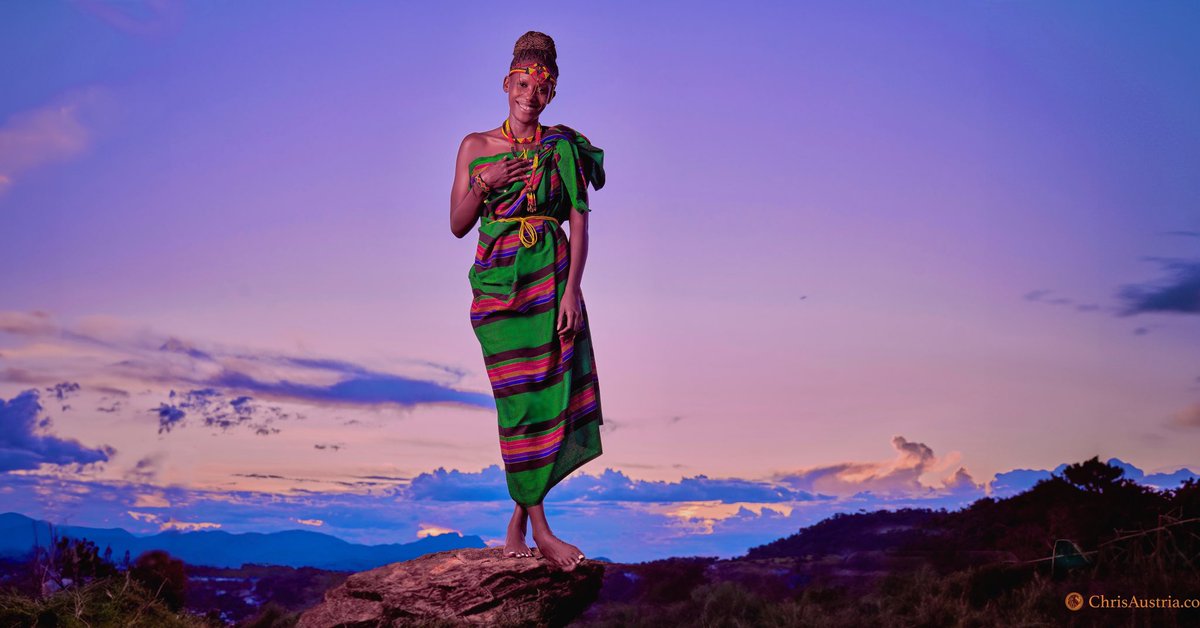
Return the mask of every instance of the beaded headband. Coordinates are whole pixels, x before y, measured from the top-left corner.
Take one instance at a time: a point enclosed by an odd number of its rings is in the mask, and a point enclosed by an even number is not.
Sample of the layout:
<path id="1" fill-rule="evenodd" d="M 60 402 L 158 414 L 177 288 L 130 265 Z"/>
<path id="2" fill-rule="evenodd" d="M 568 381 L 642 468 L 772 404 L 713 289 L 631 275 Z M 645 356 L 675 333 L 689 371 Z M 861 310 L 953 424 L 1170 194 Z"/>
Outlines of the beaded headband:
<path id="1" fill-rule="evenodd" d="M 530 64 L 514 68 L 510 70 L 509 74 L 518 73 L 526 73 L 532 76 L 538 83 L 545 82 L 549 82 L 553 88 L 556 83 L 556 79 L 545 65 L 537 63 Z"/>

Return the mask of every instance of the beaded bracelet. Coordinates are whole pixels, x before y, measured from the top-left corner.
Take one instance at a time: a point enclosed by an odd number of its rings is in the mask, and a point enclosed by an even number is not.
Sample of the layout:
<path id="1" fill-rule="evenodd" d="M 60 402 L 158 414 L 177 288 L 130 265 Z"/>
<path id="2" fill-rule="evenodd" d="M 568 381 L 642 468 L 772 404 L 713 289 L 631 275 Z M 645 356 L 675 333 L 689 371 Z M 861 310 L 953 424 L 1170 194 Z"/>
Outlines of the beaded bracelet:
<path id="1" fill-rule="evenodd" d="M 482 196 L 486 196 L 493 189 L 482 179 L 482 172 L 471 177 L 473 186 L 477 188 Z"/>

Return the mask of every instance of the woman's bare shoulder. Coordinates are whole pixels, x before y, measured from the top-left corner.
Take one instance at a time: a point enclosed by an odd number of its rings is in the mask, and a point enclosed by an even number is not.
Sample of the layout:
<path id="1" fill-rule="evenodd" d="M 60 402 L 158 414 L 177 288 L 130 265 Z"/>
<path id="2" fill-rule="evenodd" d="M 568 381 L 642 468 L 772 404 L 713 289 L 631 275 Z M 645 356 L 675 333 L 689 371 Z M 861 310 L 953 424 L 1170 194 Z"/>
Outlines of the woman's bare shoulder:
<path id="1" fill-rule="evenodd" d="M 491 154 L 490 149 L 497 144 L 497 138 L 492 131 L 483 131 L 481 132 L 471 132 L 464 136 L 460 146 L 460 156 L 468 161 Z"/>
<path id="2" fill-rule="evenodd" d="M 482 148 L 487 142 L 487 137 L 486 132 L 469 132 L 464 137 L 460 145 L 460 152 L 465 151 L 469 152 L 473 150 Z"/>

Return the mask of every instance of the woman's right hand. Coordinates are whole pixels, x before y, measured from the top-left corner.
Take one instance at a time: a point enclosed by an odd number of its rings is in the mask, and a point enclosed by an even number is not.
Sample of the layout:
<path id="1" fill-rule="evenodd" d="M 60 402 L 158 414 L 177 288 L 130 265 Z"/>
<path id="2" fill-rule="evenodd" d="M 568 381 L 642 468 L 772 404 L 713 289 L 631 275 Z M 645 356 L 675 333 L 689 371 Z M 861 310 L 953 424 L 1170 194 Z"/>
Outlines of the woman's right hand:
<path id="1" fill-rule="evenodd" d="M 480 176 L 487 185 L 492 188 L 497 188 L 509 185 L 514 181 L 525 178 L 529 173 L 532 166 L 532 159 L 520 158 L 503 159 L 490 165 L 484 169 Z"/>

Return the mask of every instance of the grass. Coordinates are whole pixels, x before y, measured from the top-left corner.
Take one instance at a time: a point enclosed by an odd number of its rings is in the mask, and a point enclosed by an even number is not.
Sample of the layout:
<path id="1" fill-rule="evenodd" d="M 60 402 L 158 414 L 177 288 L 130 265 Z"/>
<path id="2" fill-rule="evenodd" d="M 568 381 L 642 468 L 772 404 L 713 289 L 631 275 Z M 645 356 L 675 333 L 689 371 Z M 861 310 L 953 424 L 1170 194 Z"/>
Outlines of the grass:
<path id="1" fill-rule="evenodd" d="M 0 592 L 0 625 L 15 627 L 53 626 L 59 628 L 93 628 L 101 626 L 119 626 L 131 628 L 192 628 L 224 626 L 190 614 L 172 612 L 165 604 L 126 573 L 119 576 L 100 578 L 79 586 L 68 587 L 43 598 L 32 598 L 10 591 Z"/>

